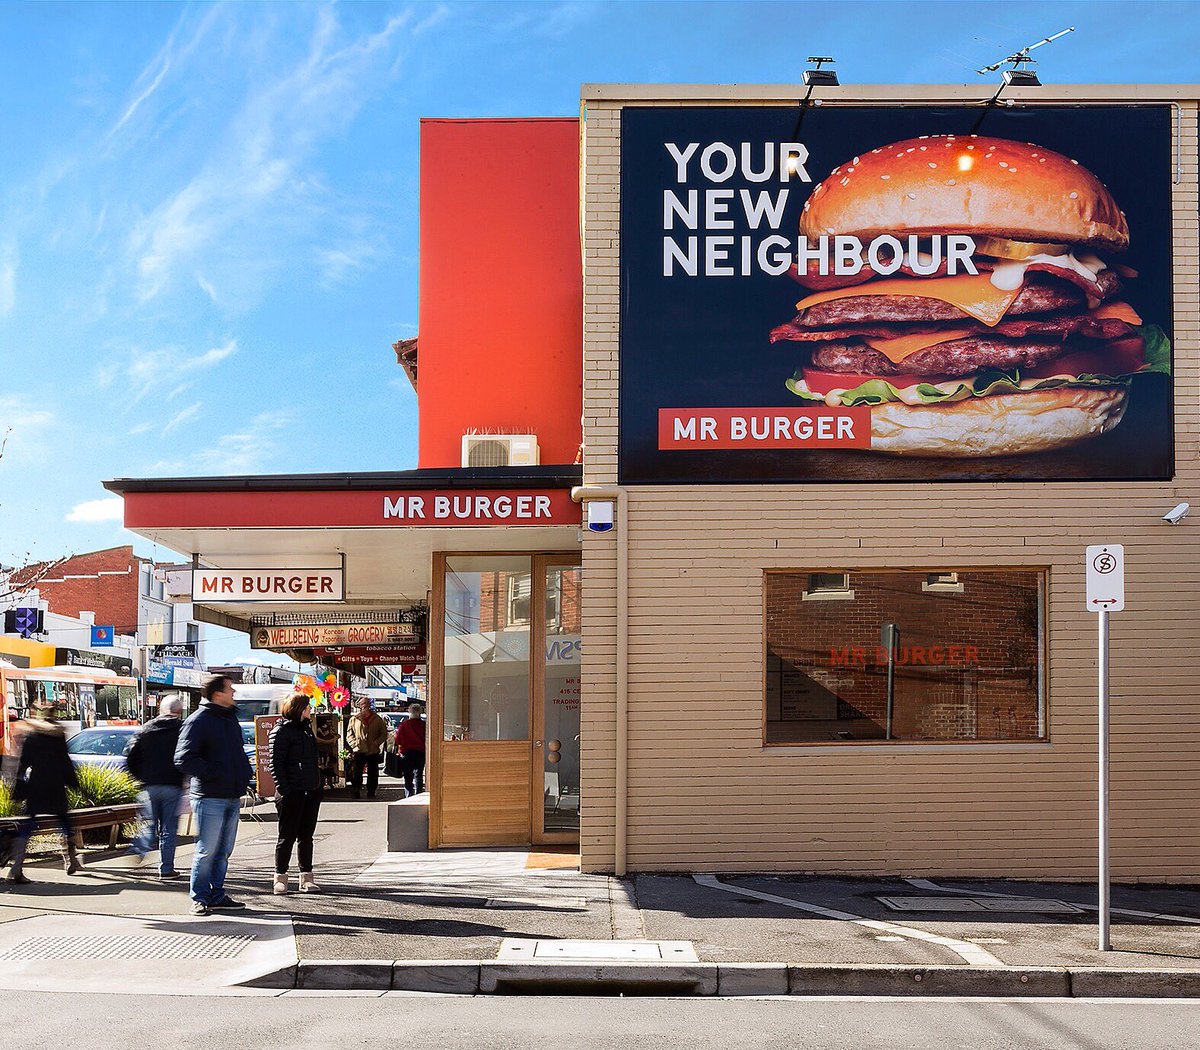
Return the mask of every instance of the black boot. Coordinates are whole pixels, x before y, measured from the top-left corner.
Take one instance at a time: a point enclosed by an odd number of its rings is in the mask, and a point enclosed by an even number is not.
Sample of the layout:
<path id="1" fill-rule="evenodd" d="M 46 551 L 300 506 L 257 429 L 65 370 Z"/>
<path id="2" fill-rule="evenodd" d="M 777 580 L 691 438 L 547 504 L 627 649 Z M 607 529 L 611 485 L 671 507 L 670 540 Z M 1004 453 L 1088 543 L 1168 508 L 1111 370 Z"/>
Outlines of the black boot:
<path id="1" fill-rule="evenodd" d="M 17 839 L 13 844 L 11 858 L 12 867 L 8 876 L 8 881 L 15 884 L 22 885 L 30 884 L 32 880 L 28 879 L 23 872 L 23 863 L 28 839 Z"/>
<path id="2" fill-rule="evenodd" d="M 64 866 L 67 875 L 74 875 L 80 872 L 82 868 L 73 839 L 67 837 L 64 855 Z"/>

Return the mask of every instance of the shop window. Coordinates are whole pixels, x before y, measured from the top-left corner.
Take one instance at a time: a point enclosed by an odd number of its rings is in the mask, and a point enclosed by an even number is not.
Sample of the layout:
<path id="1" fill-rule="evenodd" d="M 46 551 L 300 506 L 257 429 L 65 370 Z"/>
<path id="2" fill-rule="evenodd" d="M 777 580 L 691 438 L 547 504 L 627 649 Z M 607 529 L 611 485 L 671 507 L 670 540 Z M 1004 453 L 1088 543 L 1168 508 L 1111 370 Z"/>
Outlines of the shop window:
<path id="1" fill-rule="evenodd" d="M 879 571 L 839 573 L 815 572 L 767 572 L 764 577 L 766 652 L 764 742 L 769 745 L 846 742 L 931 741 L 1033 741 L 1046 739 L 1045 684 L 1044 573 L 1038 570 L 999 570 L 974 572 Z M 808 600 L 836 586 L 853 600 L 828 602 Z"/>

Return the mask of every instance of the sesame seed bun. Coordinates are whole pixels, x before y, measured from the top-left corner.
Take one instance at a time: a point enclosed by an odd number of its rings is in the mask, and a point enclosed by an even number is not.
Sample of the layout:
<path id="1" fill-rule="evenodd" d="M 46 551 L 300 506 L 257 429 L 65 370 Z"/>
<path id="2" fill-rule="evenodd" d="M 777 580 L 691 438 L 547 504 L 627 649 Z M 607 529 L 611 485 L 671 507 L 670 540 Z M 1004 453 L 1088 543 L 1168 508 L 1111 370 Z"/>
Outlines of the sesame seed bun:
<path id="1" fill-rule="evenodd" d="M 975 398 L 941 405 L 908 405 L 894 401 L 871 407 L 872 438 L 870 451 L 906 455 L 953 458 L 1016 455 L 1062 448 L 1106 433 L 1120 422 L 1126 407 L 1127 391 L 1125 386 L 1065 387 Z"/>
<path id="2" fill-rule="evenodd" d="M 984 136 L 934 135 L 893 143 L 855 157 L 838 167 L 813 190 L 801 213 L 800 232 L 809 237 L 838 234 L 869 238 L 880 235 L 961 233 L 1023 241 L 1077 244 L 1121 252 L 1129 245 L 1129 231 L 1125 217 L 1104 185 L 1077 161 L 1037 145 Z"/>

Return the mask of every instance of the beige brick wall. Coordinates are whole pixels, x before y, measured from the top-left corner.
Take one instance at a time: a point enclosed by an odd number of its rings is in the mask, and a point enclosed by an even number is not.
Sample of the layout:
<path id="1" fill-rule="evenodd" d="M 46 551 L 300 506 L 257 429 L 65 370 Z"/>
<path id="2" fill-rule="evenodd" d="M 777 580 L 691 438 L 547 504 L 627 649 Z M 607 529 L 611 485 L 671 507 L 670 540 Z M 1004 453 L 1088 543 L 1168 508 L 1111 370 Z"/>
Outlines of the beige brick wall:
<path id="1" fill-rule="evenodd" d="M 1112 862 L 1116 879 L 1194 880 L 1200 870 L 1200 569 L 1197 518 L 1171 529 L 1157 518 L 1181 499 L 1200 505 L 1200 275 L 1197 264 L 1197 90 L 1109 90 L 1109 97 L 1182 98 L 1182 170 L 1175 191 L 1176 481 L 1169 483 L 1026 483 L 781 486 L 639 487 L 629 490 L 630 582 L 629 869 L 772 870 L 1092 878 L 1095 870 L 1095 618 L 1083 610 L 1082 548 L 1091 541 L 1124 541 L 1127 553 L 1127 611 L 1113 617 Z M 1049 744 L 762 747 L 763 672 L 762 571 L 769 568 L 983 568 L 1016 565 L 1049 569 Z M 619 233 L 619 123 L 623 104 L 704 103 L 720 97 L 718 90 L 585 87 L 584 298 L 586 483 L 616 482 Z M 616 537 L 587 535 L 584 545 L 583 862 L 586 870 L 612 869 L 614 841 Z M 795 90 L 739 89 L 748 104 L 794 104 Z M 1087 98 L 1089 88 L 1046 89 L 1036 99 Z M 961 89 L 927 89 L 929 98 L 963 97 Z M 889 89 L 868 89 L 861 96 L 888 100 Z"/>

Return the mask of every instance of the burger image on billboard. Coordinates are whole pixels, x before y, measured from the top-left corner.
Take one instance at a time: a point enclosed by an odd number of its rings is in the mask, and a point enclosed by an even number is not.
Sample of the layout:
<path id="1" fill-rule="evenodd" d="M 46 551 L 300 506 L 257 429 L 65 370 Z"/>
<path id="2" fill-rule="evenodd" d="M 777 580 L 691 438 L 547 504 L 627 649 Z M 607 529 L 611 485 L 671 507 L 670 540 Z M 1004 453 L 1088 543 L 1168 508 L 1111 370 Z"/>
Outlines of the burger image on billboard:
<path id="1" fill-rule="evenodd" d="M 1160 327 L 1146 323 L 1122 297 L 1123 286 L 1137 275 L 1119 262 L 1130 243 L 1130 229 L 1118 204 L 1099 179 L 1075 160 L 1040 146 L 988 136 L 929 135 L 875 148 L 843 163 L 811 191 L 799 219 L 803 250 L 791 275 L 810 293 L 797 301 L 795 318 L 773 330 L 770 340 L 802 349 L 788 388 L 805 402 L 871 407 L 871 451 L 934 457 L 1009 456 L 1062 448 L 1112 431 L 1124 416 L 1134 373 L 1169 371 L 1170 346 Z"/>

